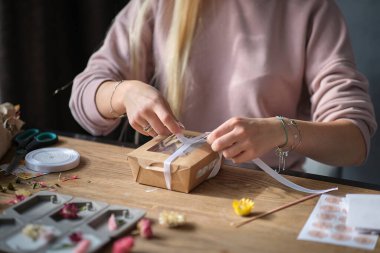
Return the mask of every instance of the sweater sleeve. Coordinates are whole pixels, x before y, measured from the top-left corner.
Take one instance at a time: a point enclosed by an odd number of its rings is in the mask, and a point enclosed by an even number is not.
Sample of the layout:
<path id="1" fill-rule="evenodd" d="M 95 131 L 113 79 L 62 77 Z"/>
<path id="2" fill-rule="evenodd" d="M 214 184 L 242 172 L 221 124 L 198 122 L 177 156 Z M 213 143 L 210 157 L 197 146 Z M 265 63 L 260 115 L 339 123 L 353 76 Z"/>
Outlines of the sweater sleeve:
<path id="1" fill-rule="evenodd" d="M 97 109 L 95 98 L 98 87 L 105 81 L 114 80 L 127 80 L 131 78 L 130 69 L 130 55 L 128 51 L 129 45 L 129 28 L 132 24 L 139 7 L 139 1 L 132 1 L 126 5 L 116 17 L 108 32 L 103 44 L 100 49 L 91 56 L 86 67 L 83 72 L 76 76 L 73 82 L 73 86 L 69 104 L 73 116 L 78 123 L 87 131 L 93 135 L 106 135 L 116 128 L 120 121 L 119 119 L 107 119 L 102 116 Z M 153 68 L 151 59 L 152 55 L 152 26 L 151 22 L 146 22 L 143 26 L 140 53 L 140 68 L 146 79 L 141 81 L 146 81 L 151 74 Z"/>
<path id="2" fill-rule="evenodd" d="M 305 77 L 311 97 L 311 106 L 312 120 L 319 122 L 327 122 L 339 119 L 347 119 L 352 121 L 360 130 L 365 141 L 368 156 L 370 145 L 370 137 L 374 135 L 377 125 L 375 118 L 373 105 L 368 92 L 369 86 L 367 79 L 356 69 L 354 58 L 345 22 L 339 10 L 334 1 L 324 0 L 318 1 L 318 5 L 314 10 L 309 21 L 309 30 L 306 48 L 306 60 Z"/>

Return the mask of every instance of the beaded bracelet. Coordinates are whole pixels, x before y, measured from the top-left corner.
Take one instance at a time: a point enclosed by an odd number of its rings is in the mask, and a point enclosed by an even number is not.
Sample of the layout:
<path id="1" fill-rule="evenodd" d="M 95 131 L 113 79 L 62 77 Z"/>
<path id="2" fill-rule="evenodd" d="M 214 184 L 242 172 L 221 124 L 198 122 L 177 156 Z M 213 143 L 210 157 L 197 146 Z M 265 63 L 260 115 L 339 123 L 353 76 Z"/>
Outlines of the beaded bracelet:
<path id="1" fill-rule="evenodd" d="M 301 143 L 302 137 L 299 129 L 295 120 L 290 120 L 285 118 L 281 116 L 276 116 L 277 119 L 281 121 L 284 131 L 286 139 L 286 143 L 283 145 L 277 147 L 276 150 L 276 154 L 278 155 L 279 159 L 279 163 L 277 172 L 279 172 L 285 170 L 286 166 L 286 159 L 291 151 L 295 149 Z M 291 133 L 292 141 L 291 145 L 288 145 L 288 142 L 289 138 L 288 133 Z"/>
<path id="2" fill-rule="evenodd" d="M 117 88 L 123 81 L 124 83 L 124 80 L 122 80 L 118 82 L 114 85 L 112 93 L 110 99 L 110 114 L 111 114 L 116 118 L 121 118 L 126 117 L 126 113 L 119 115 L 116 113 L 112 105 L 112 99 Z"/>

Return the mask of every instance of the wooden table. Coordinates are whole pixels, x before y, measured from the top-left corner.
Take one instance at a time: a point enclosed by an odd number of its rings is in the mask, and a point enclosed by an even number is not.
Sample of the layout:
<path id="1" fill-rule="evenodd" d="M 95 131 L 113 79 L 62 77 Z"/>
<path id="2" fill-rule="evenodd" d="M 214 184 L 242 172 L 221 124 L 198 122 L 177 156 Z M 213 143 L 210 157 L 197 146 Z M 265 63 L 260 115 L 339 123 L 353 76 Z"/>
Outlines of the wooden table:
<path id="1" fill-rule="evenodd" d="M 258 214 L 300 198 L 306 194 L 294 191 L 281 185 L 261 171 L 229 167 L 225 166 L 214 179 L 204 182 L 189 194 L 174 192 L 139 184 L 134 181 L 127 163 L 127 155 L 132 149 L 124 147 L 87 141 L 64 137 L 60 137 L 59 146 L 75 149 L 81 154 L 81 164 L 73 170 L 63 173 L 61 176 L 78 175 L 80 179 L 60 183 L 61 187 L 56 189 L 60 193 L 123 205 L 145 209 L 148 217 L 155 222 L 153 227 L 155 238 L 150 240 L 145 240 L 137 236 L 133 252 L 275 252 L 369 252 L 363 250 L 326 244 L 297 240 L 298 235 L 312 211 L 318 199 L 316 198 L 288 208 L 238 228 L 232 227 L 229 223 L 242 221 L 245 219 L 234 214 L 231 206 L 232 200 L 247 197 L 253 198 L 255 202 L 254 214 Z M 188 222 L 186 226 L 176 229 L 170 229 L 159 225 L 157 221 L 159 213 L 163 210 L 171 210 L 184 213 Z M 303 178 L 287 176 L 292 181 L 303 186 L 316 189 L 329 188 L 337 184 Z M 333 192 L 334 195 L 343 196 L 348 193 L 366 193 L 379 194 L 380 192 L 371 190 L 344 185 L 339 185 L 339 191 Z M 51 174 L 38 178 L 50 184 L 57 183 L 58 174 Z M 2 203 L 14 195 L 10 193 L 0 193 L 0 199 Z M 7 177 L 0 179 L 0 185 L 5 185 L 13 178 Z M 107 245 L 102 252 L 111 252 L 111 245 Z M 0 204 L 0 211 L 7 208 L 7 204 Z M 380 246 L 378 242 L 375 252 L 380 252 Z M 30 186 L 23 186 L 28 190 L 33 191 Z"/>

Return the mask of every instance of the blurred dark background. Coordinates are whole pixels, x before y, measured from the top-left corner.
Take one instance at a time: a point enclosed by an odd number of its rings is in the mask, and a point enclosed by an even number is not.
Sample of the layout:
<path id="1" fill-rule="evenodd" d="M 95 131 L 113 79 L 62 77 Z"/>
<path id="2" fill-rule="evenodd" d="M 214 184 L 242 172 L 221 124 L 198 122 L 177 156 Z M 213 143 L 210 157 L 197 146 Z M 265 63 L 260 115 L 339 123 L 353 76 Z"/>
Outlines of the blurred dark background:
<path id="1" fill-rule="evenodd" d="M 21 105 L 22 118 L 31 127 L 87 134 L 72 118 L 68 105 L 71 90 L 71 86 L 54 96 L 54 91 L 68 83 L 85 68 L 88 58 L 101 44 L 114 17 L 129 0 L 0 0 L 0 103 L 9 102 Z M 359 70 L 367 76 L 370 81 L 370 91 L 377 114 L 377 122 L 379 122 L 380 98 L 380 14 L 380 0 L 336 0 L 347 20 Z M 372 142 L 371 151 L 367 163 L 359 168 L 345 168 L 334 175 L 345 178 L 373 183 L 380 185 L 380 137 L 379 130 Z M 331 169 L 318 164 L 310 167 L 312 172 L 317 174 L 326 175 L 330 173 Z"/>
<path id="2" fill-rule="evenodd" d="M 88 58 L 100 46 L 111 23 L 116 14 L 124 7 L 128 0 L 0 0 L 0 102 L 9 102 L 21 105 L 22 118 L 29 126 L 48 129 L 85 133 L 83 129 L 76 123 L 71 114 L 68 105 L 71 90 L 71 86 L 54 96 L 54 91 L 69 82 L 85 68 Z"/>

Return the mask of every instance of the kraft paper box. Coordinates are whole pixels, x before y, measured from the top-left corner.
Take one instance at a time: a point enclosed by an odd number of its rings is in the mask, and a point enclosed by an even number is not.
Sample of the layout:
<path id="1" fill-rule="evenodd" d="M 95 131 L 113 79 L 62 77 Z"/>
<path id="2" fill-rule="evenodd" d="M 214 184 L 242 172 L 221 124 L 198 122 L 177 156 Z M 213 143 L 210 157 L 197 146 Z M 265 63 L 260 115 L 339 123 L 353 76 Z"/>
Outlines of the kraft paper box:
<path id="1" fill-rule="evenodd" d="M 220 157 L 218 153 L 212 151 L 210 145 L 206 142 L 202 142 L 191 145 L 189 149 L 185 150 L 184 154 L 178 157 L 170 163 L 170 172 L 171 178 L 169 184 L 172 190 L 187 193 L 204 181 L 210 176 L 215 176 L 220 166 Z M 164 172 L 164 166 L 165 160 L 183 145 L 174 134 L 168 137 L 158 136 L 135 150 L 128 154 L 128 161 L 132 171 L 133 176 L 136 182 L 143 184 L 167 189 Z M 200 135 L 200 133 L 184 131 L 184 136 L 191 138 Z"/>

